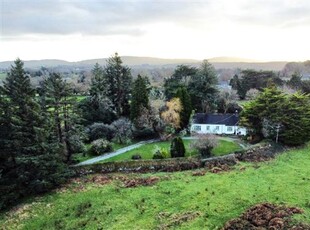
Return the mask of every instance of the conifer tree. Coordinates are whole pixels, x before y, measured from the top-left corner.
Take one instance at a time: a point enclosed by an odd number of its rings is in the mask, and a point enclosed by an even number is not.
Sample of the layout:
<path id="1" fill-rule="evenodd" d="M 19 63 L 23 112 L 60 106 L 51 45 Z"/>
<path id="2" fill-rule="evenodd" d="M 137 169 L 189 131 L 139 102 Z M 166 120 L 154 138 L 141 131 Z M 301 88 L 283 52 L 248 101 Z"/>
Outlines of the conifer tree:
<path id="1" fill-rule="evenodd" d="M 115 55 L 111 57 L 107 60 L 107 64 L 104 69 L 104 75 L 106 79 L 107 87 L 107 97 L 111 100 L 116 112 L 118 117 L 125 116 L 129 117 L 130 113 L 130 107 L 129 102 L 131 89 L 132 79 L 131 72 L 128 67 L 122 65 L 122 61 L 120 57 L 116 52 Z"/>
<path id="2" fill-rule="evenodd" d="M 185 155 L 185 149 L 183 141 L 180 137 L 177 137 L 173 139 L 171 143 L 170 149 L 170 153 L 172 158 L 180 157 L 184 157 Z"/>
<path id="3" fill-rule="evenodd" d="M 99 97 L 97 98 L 103 97 L 107 95 L 107 85 L 106 79 L 104 75 L 104 71 L 102 67 L 101 67 L 97 62 L 92 70 L 92 76 L 90 86 L 90 93 L 91 97 Z"/>
<path id="4" fill-rule="evenodd" d="M 177 90 L 175 97 L 179 98 L 181 103 L 182 109 L 180 112 L 180 125 L 181 129 L 184 129 L 188 127 L 189 122 L 192 111 L 192 105 L 190 96 L 188 93 L 188 92 L 185 87 L 182 87 Z"/>
<path id="5" fill-rule="evenodd" d="M 194 108 L 198 112 L 208 112 L 213 111 L 216 107 L 216 99 L 218 92 L 216 85 L 218 82 L 215 70 L 213 66 L 205 59 L 202 63 L 195 76 L 190 80 L 188 90 L 191 97 L 192 104 Z"/>
<path id="6" fill-rule="evenodd" d="M 0 209 L 4 207 L 9 203 L 13 202 L 20 197 L 28 194 L 46 191 L 61 181 L 64 177 L 66 171 L 57 155 L 58 147 L 49 134 L 50 121 L 49 117 L 44 117 L 40 105 L 37 103 L 35 91 L 31 85 L 29 76 L 25 73 L 21 59 L 17 59 L 11 69 L 0 90 L 1 105 L 0 114 L 0 125 L 5 128 L 1 134 L 1 144 L 5 151 L 1 151 L 1 156 L 6 153 L 5 157 L 6 163 L 1 165 L 2 169 L 0 179 L 1 194 L 3 194 L 0 198 Z"/>
<path id="7" fill-rule="evenodd" d="M 149 109 L 149 98 L 148 93 L 149 93 L 147 85 L 148 83 L 148 78 L 146 77 L 141 77 L 141 75 L 138 75 L 137 79 L 135 80 L 133 84 L 132 95 L 130 111 L 130 119 L 134 122 L 139 117 L 141 113 L 143 108 Z"/>
<path id="8" fill-rule="evenodd" d="M 77 110 L 76 109 L 76 98 L 72 96 L 73 94 L 73 90 L 68 83 L 65 82 L 60 75 L 56 73 L 52 73 L 44 82 L 43 86 L 43 90 L 47 107 L 46 108 L 48 112 L 52 119 L 52 126 L 54 133 L 57 138 L 58 142 L 62 147 L 62 157 L 65 162 L 70 162 L 72 155 L 74 152 L 74 147 L 70 141 L 70 137 L 73 135 L 78 135 L 77 123 L 79 119 Z"/>

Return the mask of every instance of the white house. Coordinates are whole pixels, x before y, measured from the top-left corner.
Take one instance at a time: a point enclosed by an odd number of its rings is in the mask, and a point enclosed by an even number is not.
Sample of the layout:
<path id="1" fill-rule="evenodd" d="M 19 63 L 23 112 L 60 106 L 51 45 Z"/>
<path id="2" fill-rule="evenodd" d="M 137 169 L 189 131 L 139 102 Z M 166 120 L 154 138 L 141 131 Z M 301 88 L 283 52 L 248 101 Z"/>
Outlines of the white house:
<path id="1" fill-rule="evenodd" d="M 191 132 L 203 134 L 209 133 L 210 134 L 220 134 L 241 135 L 246 135 L 246 128 L 242 127 L 239 126 L 239 118 L 238 114 L 212 114 L 198 113 L 193 116 L 193 118 L 191 128 Z"/>

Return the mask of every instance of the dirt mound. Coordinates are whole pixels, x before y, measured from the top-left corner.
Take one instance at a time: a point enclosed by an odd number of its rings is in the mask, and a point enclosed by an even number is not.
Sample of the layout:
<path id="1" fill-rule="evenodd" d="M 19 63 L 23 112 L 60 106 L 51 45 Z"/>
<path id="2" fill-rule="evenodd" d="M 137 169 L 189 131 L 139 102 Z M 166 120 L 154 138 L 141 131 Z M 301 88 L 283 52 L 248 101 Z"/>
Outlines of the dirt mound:
<path id="1" fill-rule="evenodd" d="M 161 230 L 165 230 L 177 227 L 183 224 L 183 223 L 191 221 L 200 216 L 201 216 L 201 213 L 197 211 L 188 211 L 186 212 L 180 213 L 176 213 L 162 212 L 158 214 L 157 219 L 160 223 L 160 225 L 155 229 Z"/>
<path id="2" fill-rule="evenodd" d="M 128 179 L 128 178 L 123 180 L 124 187 L 127 188 L 135 187 L 140 186 L 150 186 L 156 184 L 159 180 L 159 178 L 157 177 L 150 177 L 146 178 L 136 178 Z"/>
<path id="3" fill-rule="evenodd" d="M 226 223 L 223 229 L 224 230 L 249 229 L 247 230 L 261 230 L 265 229 L 276 230 L 288 229 L 301 230 L 309 230 L 310 226 L 308 226 L 301 224 L 293 224 L 291 220 L 291 216 L 295 214 L 299 214 L 303 213 L 303 210 L 293 207 L 279 206 L 272 204 L 266 203 L 262 203 L 264 204 L 259 204 L 249 209 L 243 214 L 238 218 L 232 220 Z"/>

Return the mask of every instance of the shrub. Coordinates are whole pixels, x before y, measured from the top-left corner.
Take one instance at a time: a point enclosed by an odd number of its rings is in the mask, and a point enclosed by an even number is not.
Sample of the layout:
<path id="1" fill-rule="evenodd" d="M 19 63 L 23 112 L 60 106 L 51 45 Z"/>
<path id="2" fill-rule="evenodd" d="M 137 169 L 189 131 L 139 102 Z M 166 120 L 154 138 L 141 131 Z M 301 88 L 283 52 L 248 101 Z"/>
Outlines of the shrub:
<path id="1" fill-rule="evenodd" d="M 154 152 L 153 159 L 162 159 L 167 158 L 169 157 L 169 153 L 168 150 L 164 149 L 165 148 L 160 148 L 157 146 Z"/>
<path id="2" fill-rule="evenodd" d="M 172 158 L 180 157 L 184 157 L 185 155 L 185 149 L 183 141 L 180 137 L 177 137 L 173 139 L 171 143 L 170 152 Z"/>
<path id="3" fill-rule="evenodd" d="M 194 148 L 198 150 L 202 157 L 209 157 L 211 156 L 211 152 L 214 147 L 217 146 L 218 142 L 218 140 L 216 136 L 215 135 L 207 134 L 201 134 L 197 135 L 197 137 L 198 138 L 191 143 L 191 148 Z"/>
<path id="4" fill-rule="evenodd" d="M 113 138 L 115 134 L 115 130 L 113 126 L 107 124 L 101 123 L 93 123 L 92 125 L 88 127 L 88 132 L 89 140 L 90 142 L 95 140 L 103 138 L 109 141 L 111 141 Z"/>
<path id="5" fill-rule="evenodd" d="M 130 142 L 132 135 L 133 126 L 129 119 L 125 118 L 120 118 L 112 123 L 111 126 L 113 126 L 115 130 L 115 135 L 114 137 L 116 142 L 120 143 L 121 144 Z"/>
<path id="6" fill-rule="evenodd" d="M 104 153 L 109 152 L 113 150 L 112 144 L 108 141 L 104 139 L 100 139 L 93 141 L 91 144 L 91 148 L 89 150 L 89 155 L 96 156 L 102 155 Z"/>
<path id="7" fill-rule="evenodd" d="M 76 153 L 86 153 L 86 147 L 82 141 L 80 136 L 78 135 L 71 135 L 69 138 L 70 146 L 73 152 Z"/>
<path id="8" fill-rule="evenodd" d="M 157 137 L 157 135 L 154 131 L 153 129 L 149 128 L 136 128 L 135 130 L 134 128 L 133 135 L 134 139 L 142 140 L 147 139 L 145 140 L 155 138 Z"/>
<path id="9" fill-rule="evenodd" d="M 137 160 L 142 159 L 141 155 L 139 154 L 134 154 L 136 155 L 132 155 L 131 159 L 133 160 Z"/>

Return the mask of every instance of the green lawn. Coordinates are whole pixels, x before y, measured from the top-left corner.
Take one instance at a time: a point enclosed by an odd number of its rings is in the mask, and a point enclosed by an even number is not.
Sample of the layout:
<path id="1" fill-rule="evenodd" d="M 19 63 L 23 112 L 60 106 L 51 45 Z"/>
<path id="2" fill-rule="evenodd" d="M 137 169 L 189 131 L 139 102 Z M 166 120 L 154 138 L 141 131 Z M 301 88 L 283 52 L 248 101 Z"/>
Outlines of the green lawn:
<path id="1" fill-rule="evenodd" d="M 309 174 L 310 156 L 310 146 L 304 149 L 290 151 L 279 156 L 273 161 L 262 163 L 243 163 L 236 166 L 234 170 L 218 174 L 207 173 L 203 176 L 192 176 L 192 171 L 172 173 L 142 174 L 118 174 L 113 176 L 124 177 L 144 177 L 155 176 L 160 178 L 159 182 L 152 186 L 129 188 L 124 188 L 121 181 L 116 179 L 110 183 L 104 185 L 76 182 L 71 184 L 69 188 L 30 200 L 16 210 L 0 215 L 0 226 L 4 226 L 4 229 L 131 229 L 162 229 L 164 224 L 173 224 L 172 229 L 220 229 L 229 220 L 236 217 L 250 207 L 258 203 L 265 202 L 301 207 L 305 213 L 293 217 L 299 221 L 310 223 L 310 178 Z M 181 218 L 187 215 L 195 216 L 186 221 Z"/>
<path id="2" fill-rule="evenodd" d="M 161 148 L 165 148 L 169 153 L 171 141 L 166 141 L 164 142 L 160 142 L 148 144 L 144 145 L 139 148 L 131 150 L 125 153 L 111 158 L 103 161 L 101 162 L 111 162 L 116 161 L 131 160 L 132 155 L 138 154 L 141 155 L 142 159 L 152 159 L 154 153 L 156 149 Z M 223 140 L 219 140 L 218 146 L 213 149 L 212 152 L 214 156 L 218 156 L 225 155 L 227 154 L 241 149 L 239 145 L 236 143 L 231 141 Z M 185 146 L 186 152 L 186 157 L 197 155 L 198 151 L 190 148 L 190 144 L 192 140 L 183 140 Z"/>

